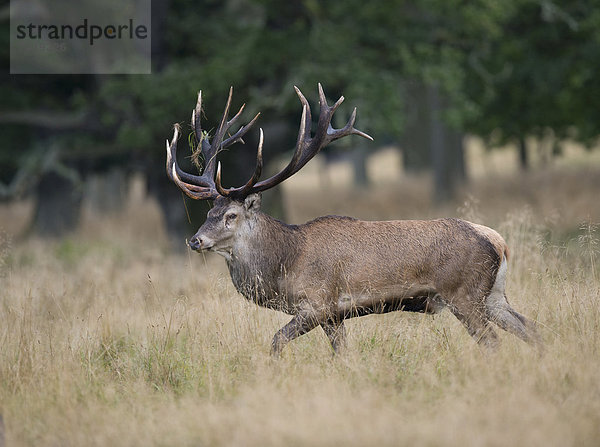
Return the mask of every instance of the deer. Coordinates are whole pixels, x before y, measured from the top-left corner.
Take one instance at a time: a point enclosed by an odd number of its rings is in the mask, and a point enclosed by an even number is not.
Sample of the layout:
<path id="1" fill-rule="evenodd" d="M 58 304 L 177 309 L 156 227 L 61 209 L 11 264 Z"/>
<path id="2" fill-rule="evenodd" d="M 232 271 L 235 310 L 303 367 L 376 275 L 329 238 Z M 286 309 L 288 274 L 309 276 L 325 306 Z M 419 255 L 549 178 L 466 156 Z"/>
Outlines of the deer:
<path id="1" fill-rule="evenodd" d="M 195 252 L 214 252 L 224 257 L 234 286 L 241 295 L 260 306 L 281 311 L 292 316 L 291 320 L 275 333 L 271 345 L 271 353 L 277 358 L 289 342 L 320 326 L 328 338 L 334 353 L 346 347 L 345 320 L 363 315 L 405 311 L 435 314 L 447 309 L 460 321 L 478 344 L 494 348 L 500 343 L 491 323 L 533 345 L 542 345 L 535 323 L 512 308 L 507 299 L 505 289 L 509 251 L 505 240 L 494 230 L 482 225 L 455 218 L 427 220 L 366 221 L 343 216 L 322 216 L 301 225 L 286 224 L 261 211 L 261 193 L 280 184 L 295 174 L 331 142 L 354 134 L 372 141 L 371 136 L 355 128 L 356 107 L 343 128 L 336 129 L 331 126 L 332 117 L 344 100 L 343 95 L 330 107 L 322 87 L 318 84 L 320 110 L 313 136 L 311 109 L 308 101 L 298 88 L 294 87 L 302 107 L 297 143 L 290 161 L 283 169 L 268 179 L 260 180 L 263 166 L 263 129 L 259 130 L 256 164 L 252 176 L 240 187 L 223 187 L 221 180 L 221 163 L 216 161 L 219 152 L 237 143 L 243 143 L 243 137 L 258 120 L 260 113 L 231 135 L 228 131 L 239 119 L 246 104 L 229 120 L 233 90 L 231 86 L 223 115 L 211 139 L 201 128 L 202 94 L 200 90 L 191 119 L 193 142 L 205 163 L 198 176 L 180 169 L 176 153 L 180 127 L 176 123 L 172 139 L 166 142 L 168 177 L 191 199 L 212 201 L 205 221 L 187 244 Z"/>

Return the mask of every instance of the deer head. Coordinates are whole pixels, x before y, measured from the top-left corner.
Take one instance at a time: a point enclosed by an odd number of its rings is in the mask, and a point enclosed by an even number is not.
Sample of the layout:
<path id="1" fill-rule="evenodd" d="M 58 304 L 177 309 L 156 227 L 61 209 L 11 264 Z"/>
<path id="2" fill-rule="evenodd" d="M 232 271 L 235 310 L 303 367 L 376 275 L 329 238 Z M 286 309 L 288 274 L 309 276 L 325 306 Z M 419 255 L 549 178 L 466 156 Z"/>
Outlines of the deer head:
<path id="1" fill-rule="evenodd" d="M 224 197 L 219 197 L 215 200 L 213 208 L 208 212 L 207 219 L 197 232 L 189 242 L 189 247 L 196 251 L 211 250 L 229 258 L 234 239 L 238 239 L 241 234 L 252 230 L 253 226 L 252 223 L 256 214 L 260 208 L 260 202 L 261 198 L 259 192 L 246 197 L 243 202 Z"/>
<path id="2" fill-rule="evenodd" d="M 262 150 L 264 137 L 262 129 L 260 129 L 256 166 L 253 175 L 242 187 L 224 188 L 221 183 L 221 166 L 216 159 L 220 151 L 238 142 L 243 143 L 243 137 L 258 119 L 259 113 L 246 125 L 242 126 L 232 135 L 225 138 L 228 131 L 237 121 L 241 115 L 245 104 L 232 119 L 228 118 L 233 92 L 231 87 L 222 118 L 211 141 L 202 131 L 200 120 L 202 109 L 202 97 L 199 91 L 196 107 L 192 112 L 191 124 L 197 146 L 204 161 L 204 168 L 201 175 L 194 175 L 184 172 L 177 163 L 176 152 L 180 128 L 175 124 L 173 138 L 166 143 L 167 155 L 166 167 L 168 176 L 188 197 L 198 200 L 214 200 L 214 206 L 209 212 L 206 221 L 190 241 L 189 246 L 195 250 L 214 250 L 226 256 L 235 236 L 251 226 L 253 216 L 260 210 L 260 193 L 277 185 L 296 173 L 325 146 L 338 139 L 353 134 L 372 140 L 369 135 L 353 127 L 356 117 L 356 107 L 345 127 L 336 130 L 330 125 L 333 115 L 344 99 L 342 95 L 332 107 L 328 105 L 322 86 L 318 84 L 320 110 L 315 135 L 311 136 L 312 115 L 308 101 L 297 87 L 294 87 L 302 105 L 302 114 L 296 146 L 291 160 L 285 168 L 268 179 L 259 181 L 263 166 Z"/>

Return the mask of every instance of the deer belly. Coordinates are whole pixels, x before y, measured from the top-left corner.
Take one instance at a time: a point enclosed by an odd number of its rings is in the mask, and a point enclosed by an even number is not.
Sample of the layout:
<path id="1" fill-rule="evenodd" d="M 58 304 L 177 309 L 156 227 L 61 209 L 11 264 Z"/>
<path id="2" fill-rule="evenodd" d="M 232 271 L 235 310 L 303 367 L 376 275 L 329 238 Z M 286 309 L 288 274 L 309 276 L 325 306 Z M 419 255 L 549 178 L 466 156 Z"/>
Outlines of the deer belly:
<path id="1" fill-rule="evenodd" d="M 344 292 L 339 295 L 337 304 L 339 313 L 348 317 L 353 316 L 358 316 L 373 313 L 385 313 L 400 310 L 408 310 L 417 312 L 434 313 L 440 311 L 439 301 L 436 292 L 433 288 L 426 285 L 421 285 L 412 287 L 402 286 L 388 286 L 383 290 L 365 290 L 358 292 Z"/>

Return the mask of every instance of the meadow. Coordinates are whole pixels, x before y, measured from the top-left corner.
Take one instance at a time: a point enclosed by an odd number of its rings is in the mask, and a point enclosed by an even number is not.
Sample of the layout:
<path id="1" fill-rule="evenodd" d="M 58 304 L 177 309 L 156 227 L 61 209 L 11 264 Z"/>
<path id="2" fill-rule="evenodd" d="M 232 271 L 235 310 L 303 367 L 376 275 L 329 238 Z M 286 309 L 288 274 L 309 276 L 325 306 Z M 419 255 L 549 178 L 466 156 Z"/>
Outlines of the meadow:
<path id="1" fill-rule="evenodd" d="M 290 317 L 257 307 L 236 293 L 220 256 L 172 252 L 156 206 L 138 191 L 122 214 L 108 217 L 85 215 L 81 230 L 68 238 L 52 241 L 19 237 L 6 228 L 0 235 L 0 406 L 6 446 L 180 446 L 263 445 L 596 446 L 600 439 L 600 266 L 600 167 L 597 163 L 559 164 L 525 174 L 496 172 L 475 174 L 458 202 L 435 208 L 431 203 L 428 176 L 386 176 L 383 162 L 378 179 L 368 190 L 355 190 L 342 183 L 320 183 L 318 161 L 303 177 L 286 184 L 285 196 L 290 222 L 300 222 L 329 212 L 369 219 L 416 218 L 459 216 L 493 227 L 503 234 L 511 249 L 507 293 L 514 308 L 537 321 L 546 347 L 542 356 L 513 336 L 497 329 L 503 343 L 495 354 L 479 348 L 449 311 L 434 317 L 399 312 L 347 320 L 348 349 L 335 357 L 320 327 L 286 346 L 280 360 L 269 357 L 270 338 Z M 10 227 L 27 213 L 26 205 L 0 209 L 3 226 Z M 330 178 L 343 178 L 343 172 L 333 173 Z"/>

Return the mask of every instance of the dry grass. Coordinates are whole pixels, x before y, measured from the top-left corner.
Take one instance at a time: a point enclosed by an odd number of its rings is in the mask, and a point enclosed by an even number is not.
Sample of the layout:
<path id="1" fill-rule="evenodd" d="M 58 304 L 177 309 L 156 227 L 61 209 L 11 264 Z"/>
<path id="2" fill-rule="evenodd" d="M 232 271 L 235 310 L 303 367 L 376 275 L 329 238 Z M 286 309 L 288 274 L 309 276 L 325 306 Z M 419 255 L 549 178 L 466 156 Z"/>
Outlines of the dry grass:
<path id="1" fill-rule="evenodd" d="M 256 307 L 236 294 L 220 257 L 168 254 L 156 208 L 144 203 L 113 220 L 89 220 L 78 234 L 64 241 L 47 242 L 33 239 L 9 243 L 9 236 L 0 237 L 0 410 L 6 426 L 6 446 L 151 445 L 438 445 L 461 446 L 485 445 L 592 446 L 600 440 L 600 307 L 599 230 L 591 224 L 600 221 L 598 172 L 556 170 L 517 180 L 480 180 L 465 193 L 472 199 L 436 211 L 427 200 L 427 179 L 412 178 L 376 186 L 371 192 L 350 192 L 334 186 L 331 194 L 314 199 L 310 189 L 287 190 L 294 222 L 330 211 L 371 218 L 412 217 L 457 214 L 494 226 L 504 234 L 512 248 L 508 292 L 514 307 L 539 321 L 548 348 L 542 358 L 513 336 L 502 334 L 503 344 L 497 354 L 482 353 L 455 319 L 447 312 L 435 318 L 399 313 L 348 320 L 349 348 L 345 354 L 334 358 L 320 328 L 290 344 L 278 362 L 267 355 L 272 335 L 289 317 Z"/>

